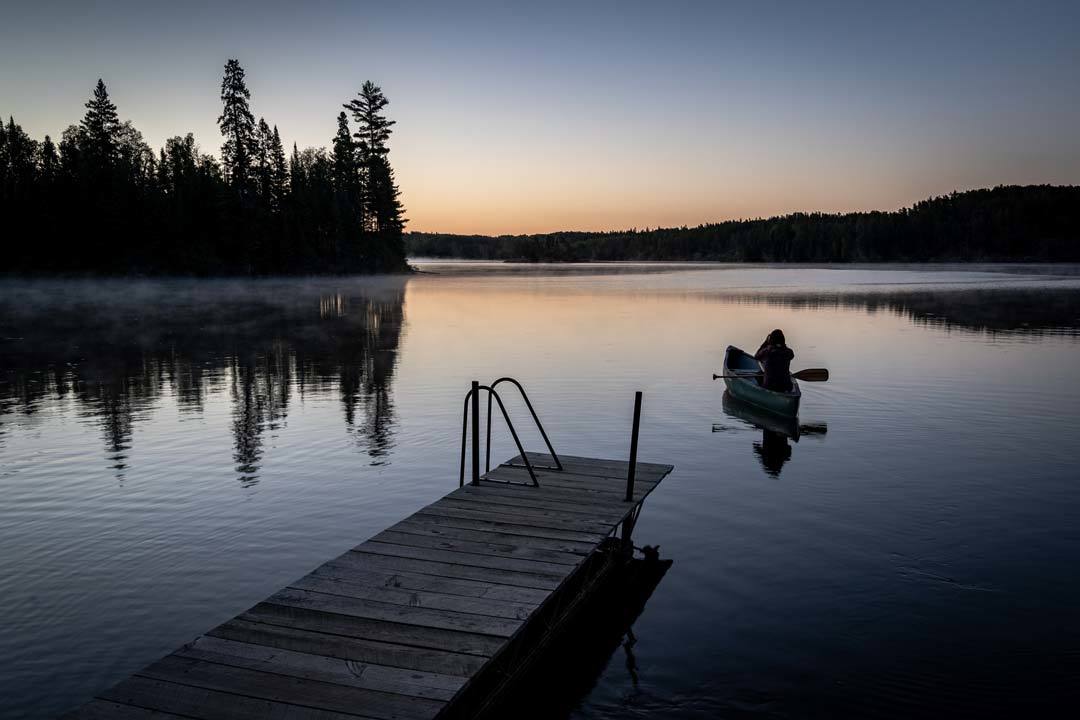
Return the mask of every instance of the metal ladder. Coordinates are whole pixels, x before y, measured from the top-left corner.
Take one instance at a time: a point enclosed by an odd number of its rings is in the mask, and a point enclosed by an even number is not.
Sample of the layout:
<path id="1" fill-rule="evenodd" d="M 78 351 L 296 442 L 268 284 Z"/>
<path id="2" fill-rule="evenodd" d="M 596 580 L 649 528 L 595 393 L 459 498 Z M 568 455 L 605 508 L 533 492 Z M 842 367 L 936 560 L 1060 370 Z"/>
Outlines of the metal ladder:
<path id="1" fill-rule="evenodd" d="M 487 385 L 482 385 L 477 381 L 472 381 L 471 388 L 465 396 L 463 415 L 459 486 L 463 486 L 465 481 L 466 449 L 471 404 L 472 422 L 472 471 L 471 484 L 478 485 L 480 481 L 479 444 L 479 398 L 481 390 L 488 393 L 486 433 L 485 473 L 490 472 L 492 418 L 493 399 L 498 405 L 513 438 L 525 467 L 528 471 L 534 487 L 539 487 L 536 470 L 525 451 L 500 395 L 495 388 L 502 383 L 511 383 L 516 387 L 525 403 L 546 445 L 555 466 L 538 466 L 543 470 L 563 471 L 563 466 L 525 390 L 519 381 L 510 377 L 501 377 Z"/>

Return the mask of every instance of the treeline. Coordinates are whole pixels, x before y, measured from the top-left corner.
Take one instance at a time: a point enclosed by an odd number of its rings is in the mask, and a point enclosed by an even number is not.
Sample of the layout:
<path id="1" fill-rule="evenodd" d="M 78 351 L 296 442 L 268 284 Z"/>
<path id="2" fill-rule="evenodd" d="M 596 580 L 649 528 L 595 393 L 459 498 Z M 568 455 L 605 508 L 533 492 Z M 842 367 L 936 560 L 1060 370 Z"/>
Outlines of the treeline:
<path id="1" fill-rule="evenodd" d="M 839 214 L 799 213 L 766 219 L 738 220 L 688 227 L 606 232 L 561 232 L 546 234 L 491 237 L 412 232 L 405 236 L 409 256 L 526 261 L 602 261 L 625 260 L 765 262 L 1042 261 L 1080 261 L 1080 186 L 1006 186 L 956 193 L 926 200 L 896 212 L 860 212 Z"/>
<path id="2" fill-rule="evenodd" d="M 368 80 L 339 115 L 331 150 L 293 147 L 288 158 L 277 127 L 253 115 L 243 68 L 233 59 L 227 62 L 221 88 L 222 112 L 217 122 L 225 139 L 220 160 L 201 151 L 192 133 L 168 139 L 156 154 L 129 120 L 123 122 L 101 79 L 94 89 L 81 122 L 64 130 L 58 143 L 47 135 L 40 142 L 28 136 L 12 117 L 0 125 L 0 219 L 5 237 L 0 272 L 34 274 L 130 274 L 232 275 L 311 274 L 400 271 L 407 268 L 402 237 L 405 219 L 387 149 L 393 123 L 383 112 L 388 102 L 380 88 Z"/>

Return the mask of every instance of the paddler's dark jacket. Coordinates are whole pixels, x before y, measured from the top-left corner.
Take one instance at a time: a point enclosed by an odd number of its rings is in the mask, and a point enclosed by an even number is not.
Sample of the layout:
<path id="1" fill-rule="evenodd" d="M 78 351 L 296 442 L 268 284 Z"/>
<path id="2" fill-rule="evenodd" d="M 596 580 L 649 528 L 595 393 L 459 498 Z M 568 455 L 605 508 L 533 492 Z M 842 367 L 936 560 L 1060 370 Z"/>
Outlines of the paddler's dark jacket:
<path id="1" fill-rule="evenodd" d="M 780 392 L 789 392 L 792 388 L 790 373 L 790 363 L 794 356 L 793 351 L 785 345 L 773 345 L 763 344 L 755 354 L 755 358 L 763 364 L 765 375 L 762 385 L 768 389 Z"/>

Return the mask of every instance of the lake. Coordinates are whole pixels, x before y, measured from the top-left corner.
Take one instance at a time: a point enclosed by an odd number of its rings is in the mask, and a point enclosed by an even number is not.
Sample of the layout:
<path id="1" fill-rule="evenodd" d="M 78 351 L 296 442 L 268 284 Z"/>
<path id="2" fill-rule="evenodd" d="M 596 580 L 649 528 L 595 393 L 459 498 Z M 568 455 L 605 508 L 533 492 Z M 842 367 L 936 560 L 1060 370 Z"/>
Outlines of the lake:
<path id="1" fill-rule="evenodd" d="M 677 465 L 646 503 L 634 537 L 674 561 L 623 644 L 550 711 L 574 718 L 766 716 L 772 717 L 1034 715 L 1080 695 L 1080 477 L 1076 459 L 1080 430 L 1080 273 L 1075 266 L 949 266 L 809 267 L 639 264 L 546 266 L 418 262 L 424 273 L 407 277 L 238 280 L 0 281 L 0 590 L 5 609 L 0 644 L 0 718 L 49 717 L 70 708 L 456 487 L 463 397 L 471 380 L 511 375 L 523 381 L 559 453 L 626 458 L 635 389 L 644 391 L 640 459 Z M 752 351 L 774 327 L 783 328 L 796 355 L 792 368 L 827 367 L 829 383 L 804 383 L 798 440 L 764 430 L 711 379 L 729 343 Z M 494 461 L 515 454 L 505 432 L 495 438 Z M 527 448 L 542 450 L 542 440 L 525 431 Z"/>

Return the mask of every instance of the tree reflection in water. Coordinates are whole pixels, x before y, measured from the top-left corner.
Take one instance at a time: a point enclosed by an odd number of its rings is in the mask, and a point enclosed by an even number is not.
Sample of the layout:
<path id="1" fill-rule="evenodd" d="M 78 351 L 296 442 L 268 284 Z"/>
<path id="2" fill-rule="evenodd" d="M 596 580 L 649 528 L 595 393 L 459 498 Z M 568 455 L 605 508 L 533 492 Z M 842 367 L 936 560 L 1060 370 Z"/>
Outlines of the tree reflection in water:
<path id="1" fill-rule="evenodd" d="M 265 447 L 264 436 L 284 426 L 294 396 L 335 394 L 341 399 L 345 424 L 359 448 L 375 463 L 385 463 L 394 442 L 394 407 L 390 390 L 403 318 L 404 278 L 374 280 L 336 279 L 312 281 L 273 280 L 236 282 L 216 280 L 18 282 L 7 284 L 0 298 L 0 432 L 5 414 L 19 413 L 24 421 L 50 405 L 74 402 L 79 416 L 100 424 L 109 465 L 122 477 L 130 461 L 133 431 L 142 418 L 168 398 L 173 398 L 182 413 L 202 414 L 210 395 L 230 397 L 236 469 L 243 484 L 256 483 Z"/>

